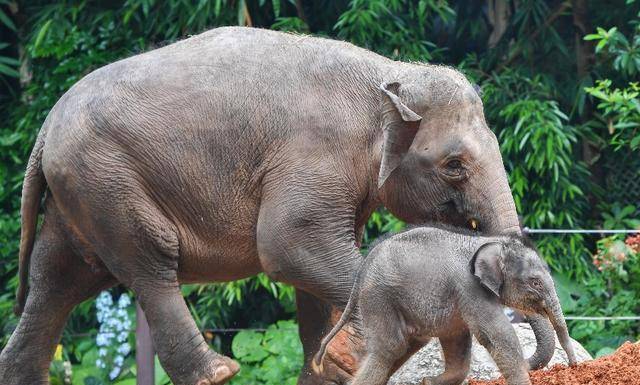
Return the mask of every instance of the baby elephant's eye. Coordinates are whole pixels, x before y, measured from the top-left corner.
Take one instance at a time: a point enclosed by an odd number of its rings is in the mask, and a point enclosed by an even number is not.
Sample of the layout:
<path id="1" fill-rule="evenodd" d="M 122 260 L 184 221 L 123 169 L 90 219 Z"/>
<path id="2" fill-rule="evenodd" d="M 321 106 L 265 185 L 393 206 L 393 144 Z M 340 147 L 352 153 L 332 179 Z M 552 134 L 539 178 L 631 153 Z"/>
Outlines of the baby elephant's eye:
<path id="1" fill-rule="evenodd" d="M 531 280 L 531 284 L 534 288 L 538 289 L 542 289 L 543 288 L 543 284 L 541 280 L 537 278 L 532 278 Z"/>

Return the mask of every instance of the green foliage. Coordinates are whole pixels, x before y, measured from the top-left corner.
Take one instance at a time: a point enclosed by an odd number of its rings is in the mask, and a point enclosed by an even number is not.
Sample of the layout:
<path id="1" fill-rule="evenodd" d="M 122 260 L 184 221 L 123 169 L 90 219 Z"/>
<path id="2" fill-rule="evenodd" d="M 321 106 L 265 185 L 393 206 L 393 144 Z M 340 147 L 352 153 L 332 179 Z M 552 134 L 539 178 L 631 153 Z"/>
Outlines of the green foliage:
<path id="1" fill-rule="evenodd" d="M 575 315 L 596 316 L 634 316 L 640 314 L 640 281 L 634 278 L 640 274 L 640 235 L 627 237 L 626 242 L 622 236 L 609 237 L 598 241 L 596 253 L 593 257 L 593 262 L 600 274 L 594 274 L 584 282 L 578 283 L 560 277 L 556 281 L 565 311 Z M 599 356 L 610 352 L 625 341 L 635 341 L 640 339 L 640 326 L 637 322 L 617 320 L 608 322 L 600 321 L 594 322 L 570 321 L 571 337 L 585 341 L 585 348 Z"/>
<path id="2" fill-rule="evenodd" d="M 431 60 L 438 51 L 436 45 L 428 40 L 426 31 L 434 28 L 435 20 L 447 24 L 453 21 L 455 13 L 450 7 L 447 1 L 429 0 L 421 0 L 417 2 L 404 0 L 352 0 L 348 9 L 340 15 L 334 27 L 339 37 L 352 42 L 357 45 L 369 48 L 394 59 L 409 60 Z"/>
<path id="3" fill-rule="evenodd" d="M 405 227 L 405 223 L 395 217 L 385 209 L 380 209 L 372 214 L 366 226 L 363 238 L 363 250 L 365 253 L 368 249 L 369 244 L 379 236 L 389 232 L 394 233 L 401 231 Z"/>
<path id="4" fill-rule="evenodd" d="M 597 81 L 596 86 L 586 88 L 587 92 L 599 100 L 597 107 L 602 114 L 602 116 L 607 122 L 608 131 L 612 135 L 610 141 L 618 149 L 627 145 L 633 150 L 640 148 L 640 134 L 637 132 L 640 127 L 640 87 L 637 82 L 630 82 L 627 88 L 612 88 L 612 81 L 607 79 Z"/>
<path id="5" fill-rule="evenodd" d="M 583 38 L 588 41 L 598 41 L 594 52 L 599 53 L 606 53 L 613 58 L 613 65 L 616 70 L 630 76 L 640 73 L 640 22 L 634 19 L 631 23 L 634 27 L 636 35 L 629 41 L 615 26 L 608 30 L 598 27 L 596 34 L 589 34 Z"/>
<path id="6" fill-rule="evenodd" d="M 291 286 L 270 280 L 263 273 L 253 278 L 240 280 L 222 284 L 192 285 L 182 285 L 182 291 L 200 329 L 223 328 L 230 325 L 252 327 L 261 327 L 283 316 L 291 317 L 295 311 L 295 291 Z M 237 318 L 243 319 L 240 323 Z"/>
<path id="7" fill-rule="evenodd" d="M 633 150 L 640 148 L 640 87 L 637 81 L 633 81 L 640 73 L 640 13 L 629 22 L 633 34 L 632 38 L 627 38 L 617 27 L 613 27 L 608 30 L 598 27 L 596 33 L 585 36 L 585 40 L 597 42 L 595 50 L 605 64 L 613 63 L 616 79 L 605 78 L 597 81 L 595 86 L 586 88 L 586 91 L 598 101 L 597 108 L 601 115 L 600 120 L 605 121 L 611 144 L 617 149 L 628 146 Z M 625 85 L 621 87 L 614 86 L 616 81 Z"/>
<path id="8" fill-rule="evenodd" d="M 623 207 L 616 203 L 608 207 L 605 205 L 601 205 L 603 222 L 603 227 L 607 229 L 622 229 L 626 228 L 631 229 L 640 229 L 640 220 L 635 217 L 636 207 L 631 205 L 627 205 Z"/>
<path id="9" fill-rule="evenodd" d="M 6 77 L 17 78 L 20 76 L 19 71 L 20 61 L 15 57 L 9 53 L 5 54 L 3 53 L 10 50 L 11 46 L 10 42 L 4 40 L 4 37 L 0 42 L 0 84 L 6 86 L 10 86 L 10 84 Z M 15 33 L 17 29 L 11 17 L 0 7 L 0 27 Z M 11 3 L 7 0 L 0 0 L 0 5 L 4 5 L 11 6 Z"/>
<path id="10" fill-rule="evenodd" d="M 297 325 L 292 321 L 280 321 L 275 324 L 269 326 L 264 333 L 253 331 L 241 331 L 234 337 L 232 345 L 233 356 L 241 363 L 241 370 L 238 375 L 231 380 L 230 384 L 281 385 L 295 385 L 302 365 L 303 352 L 297 331 Z"/>

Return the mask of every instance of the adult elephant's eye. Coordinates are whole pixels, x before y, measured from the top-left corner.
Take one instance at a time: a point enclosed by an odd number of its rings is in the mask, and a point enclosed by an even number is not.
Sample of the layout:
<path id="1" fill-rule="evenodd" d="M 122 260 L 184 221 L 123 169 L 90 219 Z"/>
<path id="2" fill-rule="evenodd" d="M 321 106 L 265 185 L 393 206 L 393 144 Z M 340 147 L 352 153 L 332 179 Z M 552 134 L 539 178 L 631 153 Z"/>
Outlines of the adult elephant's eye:
<path id="1" fill-rule="evenodd" d="M 455 160 L 451 160 L 447 163 L 447 167 L 451 170 L 461 170 L 462 168 L 462 164 L 460 160 L 454 159 Z"/>
<path id="2" fill-rule="evenodd" d="M 460 159 L 452 159 L 447 161 L 444 167 L 443 171 L 446 176 L 455 180 L 463 180 L 466 176 L 466 171 Z"/>

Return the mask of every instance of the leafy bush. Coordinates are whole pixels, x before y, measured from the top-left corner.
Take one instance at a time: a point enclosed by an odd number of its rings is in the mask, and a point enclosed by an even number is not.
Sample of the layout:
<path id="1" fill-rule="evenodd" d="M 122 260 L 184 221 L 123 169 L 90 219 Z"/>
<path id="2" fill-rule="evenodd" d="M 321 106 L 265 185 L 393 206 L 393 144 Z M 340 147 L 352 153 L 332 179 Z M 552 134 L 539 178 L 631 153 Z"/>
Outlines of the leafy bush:
<path id="1" fill-rule="evenodd" d="M 595 86 L 586 88 L 586 91 L 598 101 L 597 108 L 601 114 L 600 119 L 605 121 L 611 144 L 617 149 L 628 146 L 633 150 L 640 148 L 640 86 L 637 80 L 640 73 L 640 12 L 629 23 L 633 36 L 627 38 L 616 26 L 606 30 L 598 26 L 597 33 L 585 35 L 584 40 L 597 42 L 595 50 L 605 65 L 611 63 L 615 72 L 611 74 L 615 79 L 606 78 L 598 80 Z M 613 86 L 616 82 L 622 85 L 621 87 Z"/>
<path id="2" fill-rule="evenodd" d="M 264 333 L 248 330 L 239 332 L 233 339 L 232 348 L 234 358 L 238 360 L 241 365 L 241 369 L 238 375 L 231 380 L 230 384 L 277 385 L 295 385 L 302 365 L 303 351 L 298 335 L 298 328 L 294 321 L 279 321 L 275 324 L 270 325 Z"/>
<path id="3" fill-rule="evenodd" d="M 640 282 L 637 278 L 640 274 L 640 235 L 630 236 L 625 240 L 620 236 L 608 237 L 598 241 L 598 249 L 593 258 L 593 263 L 599 272 L 590 276 L 584 283 L 576 283 L 558 276 L 558 289 L 560 293 L 565 311 L 575 315 L 594 316 L 635 316 L 640 314 Z M 585 348 L 599 356 L 611 352 L 625 341 L 636 341 L 640 339 L 640 326 L 637 321 L 615 320 L 617 321 L 597 321 L 593 322 L 569 321 L 572 337 L 585 342 Z"/>

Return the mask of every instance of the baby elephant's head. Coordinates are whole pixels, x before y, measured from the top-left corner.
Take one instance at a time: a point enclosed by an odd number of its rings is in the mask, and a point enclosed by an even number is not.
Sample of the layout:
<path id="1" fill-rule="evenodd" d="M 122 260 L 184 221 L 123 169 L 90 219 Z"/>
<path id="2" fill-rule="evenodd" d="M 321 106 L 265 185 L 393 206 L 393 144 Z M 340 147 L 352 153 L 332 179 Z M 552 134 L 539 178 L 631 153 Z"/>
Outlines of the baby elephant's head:
<path id="1" fill-rule="evenodd" d="M 521 239 L 514 237 L 484 244 L 477 250 L 473 260 L 474 274 L 485 288 L 497 296 L 504 305 L 520 310 L 529 315 L 543 315 L 547 317 L 553 326 L 562 346 L 568 355 L 570 364 L 575 364 L 575 357 L 566 324 L 555 288 L 548 266 L 540 257 L 534 248 Z"/>

